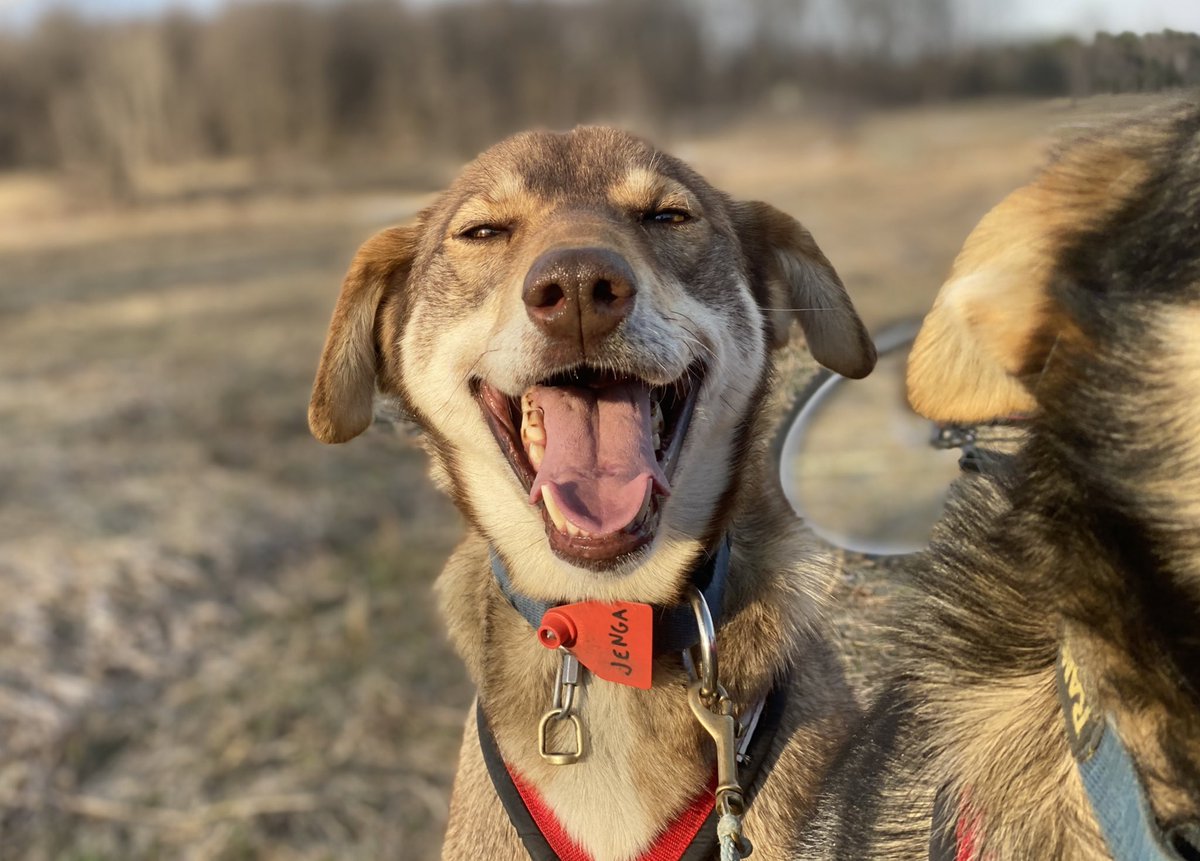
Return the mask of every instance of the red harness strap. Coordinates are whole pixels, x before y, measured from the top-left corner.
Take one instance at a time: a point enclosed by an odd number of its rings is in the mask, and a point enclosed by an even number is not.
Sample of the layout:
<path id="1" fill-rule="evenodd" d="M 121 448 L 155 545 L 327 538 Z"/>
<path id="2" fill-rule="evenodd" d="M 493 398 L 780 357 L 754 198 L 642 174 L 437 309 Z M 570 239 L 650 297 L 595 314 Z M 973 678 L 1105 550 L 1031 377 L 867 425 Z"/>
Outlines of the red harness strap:
<path id="1" fill-rule="evenodd" d="M 976 834 L 979 824 L 979 817 L 968 810 L 964 810 L 957 820 L 955 831 L 957 852 L 955 861 L 977 861 L 976 850 Z"/>
<path id="2" fill-rule="evenodd" d="M 688 805 L 646 851 L 636 861 L 680 861 L 713 809 L 714 777 L 709 786 L 695 796 Z M 562 861 L 593 861 L 592 857 L 570 837 L 534 788 L 509 766 L 508 771 L 514 785 L 547 843 Z"/>
<path id="3" fill-rule="evenodd" d="M 956 801 L 951 797 L 947 786 L 943 786 L 936 794 L 931 825 L 930 861 L 992 861 L 991 854 L 981 858 L 979 851 L 980 838 L 983 833 L 982 817 L 971 806 L 966 798 Z M 954 825 L 952 835 L 949 826 L 952 820 Z"/>

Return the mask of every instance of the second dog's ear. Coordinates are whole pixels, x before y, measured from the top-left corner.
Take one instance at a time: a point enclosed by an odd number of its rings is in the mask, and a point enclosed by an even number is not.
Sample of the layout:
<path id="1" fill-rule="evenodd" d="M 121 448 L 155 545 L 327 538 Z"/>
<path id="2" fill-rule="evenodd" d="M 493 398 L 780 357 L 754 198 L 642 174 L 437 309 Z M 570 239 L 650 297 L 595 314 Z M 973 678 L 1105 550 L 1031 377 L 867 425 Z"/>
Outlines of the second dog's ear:
<path id="1" fill-rule="evenodd" d="M 985 216 L 967 239 L 918 334 L 908 362 L 907 379 L 909 401 L 917 412 L 935 421 L 971 423 L 1029 413 L 1037 410 L 1036 384 L 1059 338 L 1079 336 L 1076 328 L 1051 297 L 1050 285 L 1060 256 L 1075 237 L 1124 204 L 1148 174 L 1136 150 L 1117 140 L 1083 140 L 1063 152 L 1032 183 L 1014 191 Z M 1132 124 L 1125 132 L 1136 145 L 1141 126 Z"/>
<path id="2" fill-rule="evenodd" d="M 909 402 L 917 413 L 939 422 L 973 423 L 1031 413 L 1037 403 L 1022 379 L 1036 367 L 1041 333 L 1049 316 L 1045 293 L 1049 254 L 1035 236 L 1018 235 L 1024 231 L 1006 210 L 1007 200 L 989 214 L 972 233 L 922 325 L 909 357 L 906 376 Z"/>
<path id="3" fill-rule="evenodd" d="M 345 442 L 362 433 L 372 422 L 379 353 L 376 341 L 376 320 L 379 309 L 391 292 L 402 290 L 415 254 L 418 232 L 416 227 L 397 227 L 381 231 L 360 247 L 345 277 L 335 307 L 314 383 L 308 414 L 310 430 L 317 439 L 326 443 Z"/>
<path id="4" fill-rule="evenodd" d="M 1048 287 L 1061 237 L 1058 197 L 1036 184 L 1016 190 L 988 213 L 968 237 L 917 336 L 908 360 L 907 379 L 909 401 L 917 413 L 936 421 L 970 423 L 1032 413 L 1037 403 L 1025 380 L 1041 371 L 1057 332 Z"/>
<path id="5" fill-rule="evenodd" d="M 875 348 L 839 277 L 809 232 L 796 220 L 768 204 L 760 202 L 742 202 L 734 205 L 734 223 L 751 271 L 752 287 L 771 324 L 771 346 L 777 348 L 786 344 L 791 320 L 799 321 L 811 354 L 822 365 L 846 377 L 861 378 L 870 373 L 876 362 Z"/>

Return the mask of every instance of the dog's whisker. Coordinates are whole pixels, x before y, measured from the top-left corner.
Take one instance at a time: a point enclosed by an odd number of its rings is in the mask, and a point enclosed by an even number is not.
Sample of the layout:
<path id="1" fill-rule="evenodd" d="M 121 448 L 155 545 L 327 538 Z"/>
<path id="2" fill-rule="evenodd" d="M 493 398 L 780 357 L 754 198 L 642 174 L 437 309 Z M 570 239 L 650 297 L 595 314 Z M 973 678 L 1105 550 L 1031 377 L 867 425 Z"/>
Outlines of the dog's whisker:
<path id="1" fill-rule="evenodd" d="M 497 347 L 483 351 L 472 363 L 466 372 L 458 382 L 458 386 L 449 388 L 449 393 L 441 405 L 433 410 L 431 417 L 440 417 L 449 407 L 458 392 L 462 387 L 466 387 L 473 379 L 478 366 L 487 355 L 498 351 Z"/>
<path id="2" fill-rule="evenodd" d="M 807 312 L 831 312 L 853 316 L 857 316 L 855 312 L 851 309 L 824 306 L 820 307 L 793 307 L 771 306 L 761 306 L 763 310 L 774 311 Z"/>
<path id="3" fill-rule="evenodd" d="M 1037 380 L 1034 387 L 1035 396 L 1040 390 L 1044 379 L 1059 345 L 1062 333 L 1057 333 L 1053 342 L 1039 371 Z"/>

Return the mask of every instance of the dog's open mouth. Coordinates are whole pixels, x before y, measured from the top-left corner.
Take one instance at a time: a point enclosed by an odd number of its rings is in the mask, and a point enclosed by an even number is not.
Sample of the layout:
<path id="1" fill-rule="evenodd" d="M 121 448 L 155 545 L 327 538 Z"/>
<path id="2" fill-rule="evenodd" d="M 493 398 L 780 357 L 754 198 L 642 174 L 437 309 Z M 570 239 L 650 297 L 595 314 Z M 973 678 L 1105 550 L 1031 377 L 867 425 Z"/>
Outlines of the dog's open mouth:
<path id="1" fill-rule="evenodd" d="M 475 388 L 487 422 L 519 479 L 529 491 L 529 502 L 540 507 L 551 548 L 558 556 L 583 567 L 605 569 L 649 543 L 656 533 L 663 500 L 670 492 L 670 480 L 689 426 L 702 375 L 695 367 L 667 386 L 653 386 L 642 380 L 582 367 L 547 379 L 527 389 L 519 398 L 510 397 L 481 381 Z"/>

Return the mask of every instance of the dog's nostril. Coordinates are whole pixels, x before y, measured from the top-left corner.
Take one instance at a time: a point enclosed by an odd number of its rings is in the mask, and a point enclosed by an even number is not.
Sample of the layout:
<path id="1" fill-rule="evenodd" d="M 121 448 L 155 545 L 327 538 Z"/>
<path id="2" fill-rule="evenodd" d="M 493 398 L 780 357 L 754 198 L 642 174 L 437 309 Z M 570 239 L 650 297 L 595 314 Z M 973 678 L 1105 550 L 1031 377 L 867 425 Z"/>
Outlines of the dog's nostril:
<path id="1" fill-rule="evenodd" d="M 611 282 L 602 278 L 594 284 L 593 291 L 593 300 L 601 303 L 610 304 L 618 298 L 613 289 Z"/>
<path id="2" fill-rule="evenodd" d="M 528 303 L 531 307 L 540 308 L 554 308 L 564 300 L 564 292 L 560 285 L 556 283 L 551 283 L 544 285 L 540 285 Z"/>

